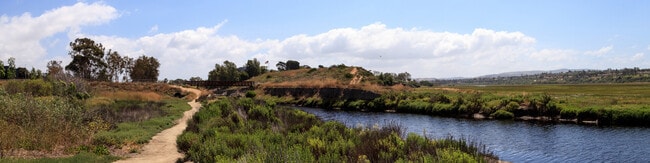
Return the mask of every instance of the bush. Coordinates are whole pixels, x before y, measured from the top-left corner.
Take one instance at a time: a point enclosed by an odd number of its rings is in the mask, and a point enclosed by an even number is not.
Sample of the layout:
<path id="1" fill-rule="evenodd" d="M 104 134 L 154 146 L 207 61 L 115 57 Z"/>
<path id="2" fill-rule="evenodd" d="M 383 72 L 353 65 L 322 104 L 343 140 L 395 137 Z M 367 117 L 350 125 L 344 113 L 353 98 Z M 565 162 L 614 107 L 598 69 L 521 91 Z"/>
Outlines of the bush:
<path id="1" fill-rule="evenodd" d="M 495 118 L 496 119 L 512 119 L 514 118 L 514 114 L 503 109 L 500 109 L 490 115 L 491 116 Z"/>
<path id="2" fill-rule="evenodd" d="M 254 98 L 256 95 L 257 94 L 253 91 L 247 91 L 245 95 L 245 97 L 250 98 Z"/>

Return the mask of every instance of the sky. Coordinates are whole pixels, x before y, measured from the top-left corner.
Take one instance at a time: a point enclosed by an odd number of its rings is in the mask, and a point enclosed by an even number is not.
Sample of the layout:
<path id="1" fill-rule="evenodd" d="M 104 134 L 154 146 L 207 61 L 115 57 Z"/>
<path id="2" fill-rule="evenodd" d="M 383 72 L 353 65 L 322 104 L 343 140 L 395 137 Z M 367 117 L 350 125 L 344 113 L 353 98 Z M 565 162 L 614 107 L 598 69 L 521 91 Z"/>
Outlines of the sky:
<path id="1" fill-rule="evenodd" d="M 209 71 L 217 64 L 227 60 L 243 66 L 247 60 L 255 58 L 263 63 L 269 61 L 269 68 L 274 69 L 278 61 L 295 60 L 312 67 L 345 64 L 382 72 L 408 72 L 415 78 L 473 77 L 504 72 L 564 69 L 650 68 L 650 1 L 632 0 L 555 0 L 537 1 L 503 0 L 468 1 L 463 0 L 445 1 L 426 0 L 392 1 L 330 0 L 326 1 L 268 0 L 247 1 L 215 0 L 178 1 L 164 0 L 126 1 L 122 0 L 86 1 L 64 0 L 51 1 L 3 0 L 0 4 L 0 60 L 5 61 L 11 57 L 15 57 L 17 66 L 44 70 L 49 60 L 62 61 L 65 66 L 71 61 L 69 43 L 78 38 L 87 37 L 120 54 L 136 58 L 143 55 L 156 57 L 161 63 L 159 79 L 186 79 L 197 76 L 206 79 Z"/>

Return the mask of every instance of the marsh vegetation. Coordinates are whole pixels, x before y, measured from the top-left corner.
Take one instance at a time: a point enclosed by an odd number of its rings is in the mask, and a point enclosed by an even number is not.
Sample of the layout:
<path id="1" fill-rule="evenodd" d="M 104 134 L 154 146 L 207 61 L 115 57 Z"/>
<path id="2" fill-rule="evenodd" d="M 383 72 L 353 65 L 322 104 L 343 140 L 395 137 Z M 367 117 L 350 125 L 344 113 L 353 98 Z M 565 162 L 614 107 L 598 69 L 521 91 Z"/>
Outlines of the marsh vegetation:
<path id="1" fill-rule="evenodd" d="M 223 99 L 207 104 L 194 116 L 187 129 L 178 139 L 179 149 L 187 153 L 186 159 L 197 162 L 262 162 L 266 161 L 289 162 L 404 162 L 412 161 L 419 162 L 437 161 L 442 162 L 458 161 L 463 162 L 486 162 L 497 158 L 478 145 L 463 140 L 451 139 L 434 140 L 411 133 L 406 134 L 399 125 L 393 123 L 382 127 L 371 127 L 349 128 L 341 123 L 333 121 L 324 122 L 313 115 L 296 109 L 275 105 L 275 101 L 257 101 L 250 98 L 239 99 Z"/>

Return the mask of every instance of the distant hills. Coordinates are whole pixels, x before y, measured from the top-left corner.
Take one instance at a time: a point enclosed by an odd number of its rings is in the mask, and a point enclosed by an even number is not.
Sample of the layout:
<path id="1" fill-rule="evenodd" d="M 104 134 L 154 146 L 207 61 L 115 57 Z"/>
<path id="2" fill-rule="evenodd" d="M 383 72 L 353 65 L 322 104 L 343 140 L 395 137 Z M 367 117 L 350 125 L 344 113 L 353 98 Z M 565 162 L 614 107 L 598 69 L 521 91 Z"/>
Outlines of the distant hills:
<path id="1" fill-rule="evenodd" d="M 558 73 L 565 73 L 571 71 L 581 71 L 586 70 L 588 71 L 590 69 L 558 69 L 556 70 L 544 71 L 540 70 L 528 71 L 521 71 L 507 72 L 496 74 L 485 75 L 477 77 L 478 78 L 484 78 L 503 77 L 523 76 L 530 75 L 535 75 L 545 73 L 549 73 L 553 74 Z"/>
<path id="2" fill-rule="evenodd" d="M 642 69 L 635 67 L 636 68 L 613 69 L 602 70 L 584 69 L 562 69 L 547 71 L 525 71 L 509 72 L 487 75 L 471 78 L 450 78 L 444 79 L 426 78 L 416 79 L 420 81 L 429 81 L 438 85 L 488 85 L 511 84 L 568 84 L 591 83 L 615 83 L 638 82 L 650 82 L 650 69 Z"/>

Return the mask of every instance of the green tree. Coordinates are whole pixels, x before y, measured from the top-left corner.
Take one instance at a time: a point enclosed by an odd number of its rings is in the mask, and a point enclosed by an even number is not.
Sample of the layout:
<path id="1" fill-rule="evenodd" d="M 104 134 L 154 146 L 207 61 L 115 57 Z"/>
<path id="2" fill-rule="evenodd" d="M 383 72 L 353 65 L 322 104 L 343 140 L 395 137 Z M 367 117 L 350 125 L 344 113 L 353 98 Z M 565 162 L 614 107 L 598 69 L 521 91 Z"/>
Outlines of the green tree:
<path id="1" fill-rule="evenodd" d="M 160 65 L 160 64 L 156 58 L 152 57 L 148 57 L 143 55 L 136 59 L 131 69 L 130 74 L 129 74 L 132 80 L 138 82 L 156 82 L 158 78 L 159 74 L 159 70 L 158 69 Z"/>
<path id="2" fill-rule="evenodd" d="M 6 73 L 3 61 L 0 60 L 0 79 L 5 79 L 6 77 Z"/>
<path id="3" fill-rule="evenodd" d="M 124 58 L 119 55 L 116 51 L 113 51 L 109 50 L 108 55 L 107 54 L 105 61 L 106 59 L 108 73 L 110 76 L 110 81 L 119 82 L 119 76 L 123 74 L 124 73 L 126 68 L 124 60 Z"/>
<path id="4" fill-rule="evenodd" d="M 11 57 L 8 60 L 8 68 L 4 71 L 6 71 L 6 78 L 9 79 L 15 79 L 16 77 L 16 71 L 15 62 L 15 58 Z"/>
<path id="5" fill-rule="evenodd" d="M 261 66 L 260 67 L 260 62 L 256 59 L 255 58 L 252 60 L 248 60 L 244 68 L 246 73 L 247 73 L 248 77 L 254 77 L 259 75 L 263 73 L 263 70 Z"/>
<path id="6" fill-rule="evenodd" d="M 202 81 L 202 78 L 200 77 L 191 77 L 190 76 L 189 81 Z"/>
<path id="7" fill-rule="evenodd" d="M 280 61 L 280 63 L 279 61 L 276 65 L 278 71 L 283 71 L 287 70 L 287 66 L 285 62 Z"/>
<path id="8" fill-rule="evenodd" d="M 37 73 L 35 68 L 33 66 L 29 74 L 29 78 L 32 79 L 37 79 L 39 75 Z"/>
<path id="9" fill-rule="evenodd" d="M 130 57 L 127 56 L 123 56 L 122 61 L 122 63 L 124 67 L 124 73 L 123 80 L 124 82 L 128 81 L 134 65 L 134 59 Z"/>
<path id="10" fill-rule="evenodd" d="M 380 83 L 379 84 L 386 86 L 391 86 L 395 84 L 395 78 L 396 74 L 392 73 L 379 73 L 378 78 Z"/>
<path id="11" fill-rule="evenodd" d="M 103 60 L 105 49 L 102 44 L 96 43 L 92 40 L 88 38 L 77 38 L 74 42 L 70 42 L 70 46 L 72 50 L 69 53 L 73 60 L 65 67 L 65 69 L 71 71 L 76 77 L 80 77 L 89 80 L 108 80 L 107 76 L 108 77 L 106 69 L 107 65 Z"/>
<path id="12" fill-rule="evenodd" d="M 227 60 L 223 62 L 223 65 L 215 64 L 215 68 L 211 71 L 209 72 L 208 76 L 208 80 L 215 81 L 240 81 L 242 75 L 239 71 L 234 63 Z"/>
<path id="13" fill-rule="evenodd" d="M 407 83 L 407 82 L 411 81 L 411 74 L 407 72 L 402 72 L 404 73 L 398 73 L 395 79 L 402 83 Z"/>
<path id="14" fill-rule="evenodd" d="M 286 70 L 293 70 L 300 69 L 300 63 L 297 61 L 292 60 L 288 60 L 286 63 Z"/>

